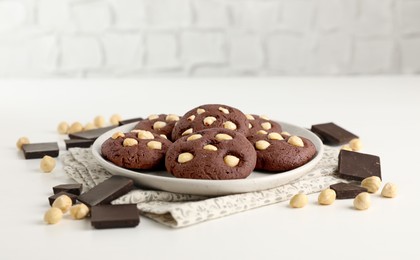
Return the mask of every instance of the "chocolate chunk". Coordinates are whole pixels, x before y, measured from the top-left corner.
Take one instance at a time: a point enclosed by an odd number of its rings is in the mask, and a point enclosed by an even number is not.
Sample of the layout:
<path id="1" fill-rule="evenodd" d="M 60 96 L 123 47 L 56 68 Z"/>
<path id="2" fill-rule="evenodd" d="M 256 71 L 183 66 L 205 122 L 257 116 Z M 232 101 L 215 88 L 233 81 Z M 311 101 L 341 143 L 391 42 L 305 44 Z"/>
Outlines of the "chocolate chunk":
<path id="1" fill-rule="evenodd" d="M 381 177 L 380 159 L 378 156 L 349 151 L 341 150 L 339 156 L 338 169 L 338 173 L 340 177 L 353 180 L 360 181 L 368 177 L 375 176 Z"/>
<path id="2" fill-rule="evenodd" d="M 140 221 L 139 213 L 137 208 L 135 204 L 130 204 L 126 205 L 103 205 L 95 206 L 91 208 L 91 225 L 98 229 L 115 228 L 130 227 L 134 227 L 138 225 Z"/>
<path id="3" fill-rule="evenodd" d="M 66 149 L 77 147 L 82 148 L 89 148 L 94 142 L 94 140 L 78 139 L 71 139 L 67 140 L 64 140 L 66 147 Z"/>
<path id="4" fill-rule="evenodd" d="M 73 204 L 75 204 L 76 203 L 77 195 L 70 193 L 62 191 L 62 192 L 57 193 L 53 195 L 48 198 L 50 206 L 51 205 L 52 207 L 52 205 L 55 200 L 56 199 L 60 196 L 62 195 L 66 195 L 71 199 Z"/>
<path id="5" fill-rule="evenodd" d="M 106 132 L 116 127 L 117 126 L 108 126 L 110 127 L 106 127 L 89 130 L 80 132 L 72 133 L 74 134 L 69 134 L 69 138 L 72 139 L 84 139 L 95 140 L 100 136 Z"/>
<path id="6" fill-rule="evenodd" d="M 338 184 L 331 185 L 330 188 L 336 192 L 336 199 L 351 199 L 356 197 L 359 193 L 363 192 L 367 192 L 367 189 L 362 187 L 351 184 L 343 183 L 336 183 Z"/>
<path id="7" fill-rule="evenodd" d="M 353 139 L 357 138 L 359 137 L 350 132 L 331 122 L 330 123 L 326 123 L 322 124 L 312 125 L 311 130 L 313 132 L 318 135 L 325 144 L 338 145 L 347 143 Z"/>
<path id="8" fill-rule="evenodd" d="M 81 194 L 82 188 L 83 187 L 82 184 L 63 184 L 55 186 L 53 188 L 54 195 L 55 194 L 62 192 L 65 192 L 73 194 L 78 196 L 79 195 Z"/>
<path id="9" fill-rule="evenodd" d="M 123 195 L 132 190 L 134 185 L 131 179 L 119 176 L 112 176 L 112 177 L 97 185 L 87 192 L 82 194 L 78 198 L 78 200 L 83 203 L 90 207 L 95 206 L 101 204 L 108 204 L 113 200 Z"/>
<path id="10" fill-rule="evenodd" d="M 135 118 L 127 119 L 119 121 L 119 125 L 122 126 L 120 125 L 125 125 L 131 123 L 137 122 L 143 120 L 143 118 L 139 117 L 140 118 Z"/>
<path id="11" fill-rule="evenodd" d="M 25 159 L 31 159 L 42 158 L 46 155 L 53 157 L 58 157 L 59 152 L 59 148 L 57 143 L 56 142 L 53 142 L 49 143 L 36 143 L 24 144 L 22 147 L 23 152 L 25 157 Z"/>

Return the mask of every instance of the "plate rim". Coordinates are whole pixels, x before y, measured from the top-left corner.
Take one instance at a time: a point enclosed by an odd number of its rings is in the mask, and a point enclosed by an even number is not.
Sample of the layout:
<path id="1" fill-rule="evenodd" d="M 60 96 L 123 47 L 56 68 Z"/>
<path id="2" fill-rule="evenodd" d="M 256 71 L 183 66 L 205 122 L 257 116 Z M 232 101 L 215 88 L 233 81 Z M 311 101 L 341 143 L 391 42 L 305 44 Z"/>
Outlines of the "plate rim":
<path id="1" fill-rule="evenodd" d="M 114 128 L 104 133 L 95 140 L 91 148 L 94 159 L 103 167 L 113 175 L 119 175 L 131 178 L 140 186 L 159 190 L 179 193 L 201 195 L 223 195 L 264 190 L 264 189 L 249 189 L 249 186 L 255 185 L 259 181 L 266 183 L 275 180 L 288 179 L 286 182 L 278 185 L 268 185 L 269 187 L 265 189 L 281 186 L 299 178 L 307 174 L 322 158 L 324 151 L 324 145 L 318 136 L 306 129 L 286 122 L 276 121 L 283 126 L 296 128 L 310 136 L 310 138 L 306 137 L 313 142 L 317 149 L 317 154 L 311 161 L 295 169 L 280 173 L 265 173 L 267 176 L 256 178 L 251 178 L 227 180 L 213 180 L 191 179 L 170 177 L 154 175 L 150 174 L 123 168 L 112 163 L 103 158 L 101 154 L 101 144 L 110 137 L 117 131 L 127 132 L 134 128 L 137 122 L 124 125 Z M 163 184 L 170 182 L 176 186 L 183 185 L 197 185 L 206 187 L 203 191 L 191 192 L 191 187 L 189 192 L 183 192 L 176 188 L 166 187 L 164 190 L 160 185 L 150 184 L 150 182 L 156 182 Z M 230 193 L 225 186 L 236 186 Z M 214 190 L 207 190 L 211 186 L 216 186 Z"/>

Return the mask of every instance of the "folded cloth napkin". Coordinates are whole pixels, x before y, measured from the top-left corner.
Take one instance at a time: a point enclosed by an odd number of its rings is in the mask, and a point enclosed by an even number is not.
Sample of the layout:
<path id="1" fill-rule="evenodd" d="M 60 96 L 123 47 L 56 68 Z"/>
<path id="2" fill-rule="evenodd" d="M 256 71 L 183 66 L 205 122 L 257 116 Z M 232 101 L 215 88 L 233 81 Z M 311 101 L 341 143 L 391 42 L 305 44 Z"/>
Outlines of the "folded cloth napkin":
<path id="1" fill-rule="evenodd" d="M 184 227 L 217 218 L 276 203 L 290 199 L 293 195 L 299 192 L 307 194 L 318 192 L 332 184 L 343 181 L 333 175 L 337 167 L 338 149 L 331 147 L 325 146 L 323 157 L 317 165 L 306 175 L 290 183 L 271 189 L 260 191 L 215 197 L 211 197 L 183 194 L 152 190 L 136 189 L 128 193 L 113 201 L 112 204 L 137 204 L 140 214 L 167 226 L 175 228 Z M 66 152 L 62 157 L 66 174 L 78 183 L 82 183 L 86 191 L 103 181 L 113 176 L 97 163 L 93 156 L 90 148 L 73 148 Z"/>

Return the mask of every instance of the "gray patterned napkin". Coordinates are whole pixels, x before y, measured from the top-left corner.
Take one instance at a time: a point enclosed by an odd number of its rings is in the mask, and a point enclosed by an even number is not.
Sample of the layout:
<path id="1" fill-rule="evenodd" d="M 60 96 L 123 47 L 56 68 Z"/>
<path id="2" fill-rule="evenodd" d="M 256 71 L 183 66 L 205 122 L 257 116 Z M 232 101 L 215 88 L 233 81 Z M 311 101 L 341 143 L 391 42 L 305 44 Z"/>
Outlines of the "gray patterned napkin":
<path id="1" fill-rule="evenodd" d="M 301 192 L 308 194 L 318 192 L 332 184 L 343 181 L 333 175 L 337 167 L 337 163 L 338 149 L 325 146 L 323 157 L 319 163 L 314 167 L 310 173 L 291 183 L 267 190 L 238 194 L 215 197 L 208 197 L 151 190 L 135 189 L 112 202 L 112 204 L 136 204 L 141 214 L 162 224 L 175 228 L 184 227 L 217 218 L 276 203 L 290 199 L 296 193 Z M 65 154 L 62 157 L 66 174 L 77 182 L 84 184 L 84 191 L 86 191 L 103 181 L 112 176 L 112 175 L 96 162 L 89 148 L 72 148 Z"/>

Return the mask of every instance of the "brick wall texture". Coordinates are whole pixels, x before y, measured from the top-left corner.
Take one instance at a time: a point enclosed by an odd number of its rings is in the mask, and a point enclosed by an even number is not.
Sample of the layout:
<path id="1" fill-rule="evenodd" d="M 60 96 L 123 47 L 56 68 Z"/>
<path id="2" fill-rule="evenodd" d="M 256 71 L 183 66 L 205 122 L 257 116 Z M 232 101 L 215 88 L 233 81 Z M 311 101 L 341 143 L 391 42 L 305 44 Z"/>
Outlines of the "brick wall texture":
<path id="1" fill-rule="evenodd" d="M 155 76 L 249 76 L 302 75 L 407 74 L 420 73 L 420 0 L 0 0 L 0 77 L 132 77 Z"/>

